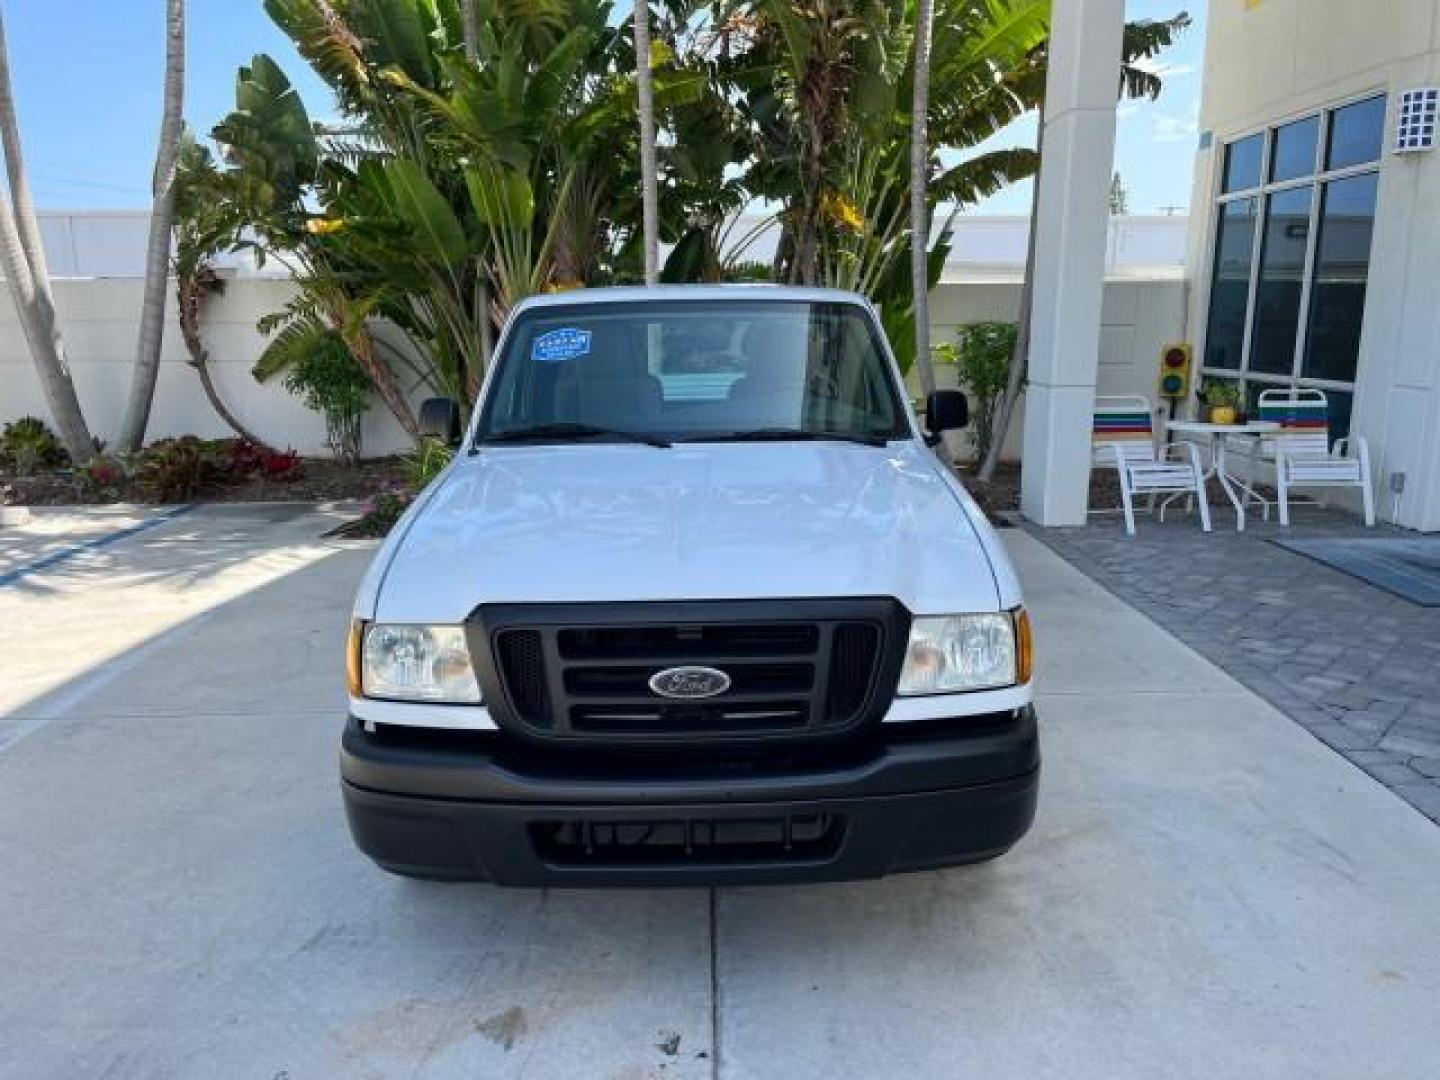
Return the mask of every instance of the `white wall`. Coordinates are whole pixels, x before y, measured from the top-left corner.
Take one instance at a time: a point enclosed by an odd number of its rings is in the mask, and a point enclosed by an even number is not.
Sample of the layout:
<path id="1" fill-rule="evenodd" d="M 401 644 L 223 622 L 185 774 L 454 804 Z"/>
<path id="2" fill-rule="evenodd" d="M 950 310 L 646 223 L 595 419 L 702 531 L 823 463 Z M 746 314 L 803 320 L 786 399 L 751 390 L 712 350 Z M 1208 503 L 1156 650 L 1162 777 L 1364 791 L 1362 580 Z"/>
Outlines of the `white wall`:
<path id="1" fill-rule="evenodd" d="M 282 307 L 292 287 L 283 280 L 234 278 L 205 311 L 204 330 L 216 387 L 239 419 L 275 445 L 294 448 L 308 455 L 325 454 L 323 422 L 275 382 L 261 386 L 249 373 L 265 342 L 254 328 L 258 318 Z M 93 432 L 113 445 L 118 434 L 128 390 L 143 283 L 137 279 L 59 280 L 55 283 L 57 307 L 78 392 Z M 1112 279 L 1106 286 L 1100 374 L 1100 392 L 1140 392 L 1153 398 L 1160 344 L 1179 338 L 1183 322 L 1185 286 L 1177 280 L 1137 281 Z M 221 436 L 229 433 L 210 407 L 188 363 L 171 304 L 149 438 L 186 434 Z M 1019 305 L 1020 283 L 1016 280 L 942 283 L 932 299 L 933 341 L 951 340 L 958 324 L 987 319 L 1013 320 Z M 0 423 L 28 414 L 49 415 L 8 294 L 0 303 Z M 407 446 L 404 435 L 385 410 L 377 407 L 366 420 L 364 446 L 367 455 L 389 454 Z M 1019 455 L 1019 425 L 1008 443 L 1013 454 Z M 941 368 L 941 379 L 953 383 L 953 368 Z"/>
<path id="2" fill-rule="evenodd" d="M 52 277 L 143 277 L 148 233 L 148 212 L 132 210 L 41 211 L 38 215 Z M 1018 273 L 1025 260 L 1029 228 L 1028 216 L 1018 215 L 963 214 L 954 220 L 951 252 L 943 279 L 959 281 L 984 273 Z M 1185 216 L 1137 215 L 1111 218 L 1108 225 L 1107 274 L 1149 276 L 1167 271 L 1182 272 L 1186 262 L 1187 222 Z M 272 260 L 258 270 L 248 252 L 222 256 L 217 263 L 244 276 L 285 277 L 284 267 Z M 760 231 L 743 256 L 746 260 L 770 262 L 780 233 L 773 223 Z M 737 241 L 766 220 L 761 214 L 743 214 L 730 233 Z"/>
<path id="3" fill-rule="evenodd" d="M 287 281 L 249 278 L 229 281 L 224 292 L 212 300 L 204 315 L 204 331 L 216 388 L 240 421 L 278 447 L 292 447 L 308 455 L 325 455 L 323 421 L 283 389 L 279 379 L 261 386 L 249 372 L 265 343 L 254 327 L 259 317 L 282 308 L 292 289 Z M 77 391 L 92 432 L 113 445 L 118 436 L 132 371 L 143 282 L 133 278 L 55 280 L 57 310 Z M 175 317 L 172 288 L 158 385 L 147 439 L 186 434 L 216 437 L 231 434 L 208 405 L 193 369 L 189 366 Z M 0 423 L 25 415 L 50 416 L 7 290 L 0 302 Z M 367 455 L 389 454 L 408 445 L 403 433 L 386 411 L 375 409 L 364 425 L 364 449 Z"/>
<path id="4" fill-rule="evenodd" d="M 1173 277 L 1142 280 L 1115 277 L 1105 283 L 1097 390 L 1098 394 L 1142 394 L 1158 406 L 1157 389 L 1160 352 L 1162 345 L 1183 340 L 1187 290 L 1184 282 Z M 956 328 L 965 323 L 988 320 L 1015 321 L 1022 289 L 1018 280 L 941 283 L 931 299 L 932 343 L 954 340 Z M 1013 461 L 1021 456 L 1024 402 L 1022 398 L 1016 422 L 1006 437 L 1005 457 Z M 941 386 L 954 385 L 955 368 L 943 365 L 936 374 Z"/>
<path id="5" fill-rule="evenodd" d="M 1365 94 L 1385 92 L 1390 102 L 1358 370 L 1352 429 L 1371 443 L 1380 516 L 1423 531 L 1440 530 L 1440 263 L 1440 150 L 1404 155 L 1391 155 L 1396 101 L 1402 90 L 1440 85 L 1440 0 L 1260 0 L 1246 5 L 1236 1 L 1210 4 L 1200 129 L 1212 133 L 1212 145 L 1198 155 L 1191 211 L 1190 278 L 1195 284 L 1189 316 L 1192 338 L 1203 337 L 1214 226 L 1213 204 L 1224 142 L 1259 128 Z M 1397 516 L 1393 514 L 1388 479 L 1398 471 L 1408 478 Z"/>
<path id="6" fill-rule="evenodd" d="M 40 210 L 37 215 L 51 278 L 144 278 L 149 226 L 149 212 L 142 210 Z M 270 260 L 263 269 L 257 269 L 252 255 L 247 250 L 218 256 L 214 264 L 246 276 L 283 279 L 288 273 L 278 261 Z"/>

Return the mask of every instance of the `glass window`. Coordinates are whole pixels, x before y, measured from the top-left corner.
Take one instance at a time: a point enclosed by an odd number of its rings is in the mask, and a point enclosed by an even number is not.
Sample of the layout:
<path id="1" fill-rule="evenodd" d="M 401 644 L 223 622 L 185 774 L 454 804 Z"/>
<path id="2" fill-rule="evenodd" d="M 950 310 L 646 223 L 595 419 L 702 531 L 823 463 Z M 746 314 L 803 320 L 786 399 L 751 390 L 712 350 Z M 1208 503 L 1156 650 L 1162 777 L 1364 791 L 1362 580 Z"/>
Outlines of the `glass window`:
<path id="1" fill-rule="evenodd" d="M 1353 404 L 1353 393 L 1344 391 L 1326 390 L 1328 408 L 1329 434 L 1331 441 L 1346 437 L 1350 432 Z"/>
<path id="2" fill-rule="evenodd" d="M 1384 136 L 1386 98 L 1382 95 L 1334 110 L 1331 115 L 1326 161 L 1327 171 L 1376 161 L 1380 158 Z"/>
<path id="3" fill-rule="evenodd" d="M 1275 129 L 1269 180 L 1276 182 L 1291 180 L 1310 175 L 1314 172 L 1320 121 L 1317 115 Z"/>
<path id="4" fill-rule="evenodd" d="M 903 437 L 909 430 L 885 352 L 868 313 L 854 304 L 757 301 L 635 302 L 539 307 L 520 315 L 496 361 L 496 386 L 479 426 L 479 437 L 544 440 L 603 437 L 604 433 L 527 430 L 561 423 L 669 438 L 735 438 L 763 430 L 772 438 L 776 429 L 800 429 L 803 433 L 883 438 Z"/>
<path id="5" fill-rule="evenodd" d="M 1309 322 L 1301 376 L 1350 383 L 1355 377 L 1359 348 L 1378 185 L 1378 174 L 1369 173 L 1324 184 L 1320 211 L 1314 277 L 1311 288 Z"/>
<path id="6" fill-rule="evenodd" d="M 1258 199 L 1251 197 L 1228 202 L 1221 207 L 1211 291 L 1204 363 L 1208 366 L 1235 369 L 1240 367 L 1244 336 Z"/>
<path id="7" fill-rule="evenodd" d="M 1332 438 L 1348 432 L 1359 353 L 1375 217 L 1387 98 L 1378 96 L 1272 128 L 1267 137 L 1251 136 L 1226 147 L 1223 172 L 1224 191 L 1244 191 L 1217 199 L 1216 249 L 1201 378 L 1239 379 L 1252 409 L 1259 393 L 1266 388 L 1310 387 L 1323 390 L 1330 402 Z M 1317 145 L 1324 160 L 1317 170 Z M 1350 175 L 1333 177 L 1342 168 Z"/>
<path id="8" fill-rule="evenodd" d="M 1259 186 L 1261 179 L 1261 166 L 1264 138 L 1263 134 L 1257 134 L 1227 145 L 1225 149 L 1224 181 L 1223 190 L 1227 193 Z"/>
<path id="9" fill-rule="evenodd" d="M 1249 366 L 1250 370 L 1286 375 L 1293 371 L 1308 242 L 1312 189 L 1307 187 L 1278 192 L 1267 197 L 1268 208 L 1262 244 Z"/>

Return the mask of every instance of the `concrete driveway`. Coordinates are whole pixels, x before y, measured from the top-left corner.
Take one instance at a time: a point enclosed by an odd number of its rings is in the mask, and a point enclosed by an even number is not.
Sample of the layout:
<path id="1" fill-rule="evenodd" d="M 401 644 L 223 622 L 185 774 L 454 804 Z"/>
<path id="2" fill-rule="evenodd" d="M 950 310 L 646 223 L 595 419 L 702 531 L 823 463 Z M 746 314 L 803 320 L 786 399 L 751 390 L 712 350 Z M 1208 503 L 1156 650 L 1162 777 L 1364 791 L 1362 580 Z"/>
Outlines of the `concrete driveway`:
<path id="1" fill-rule="evenodd" d="M 533 892 L 410 883 L 381 874 L 350 848 L 336 793 L 340 645 L 351 592 L 373 549 L 319 538 L 333 519 L 298 507 L 227 507 L 122 522 L 148 528 L 71 554 L 60 530 L 0 533 L 0 814 L 0 1077 L 702 1077 L 1421 1078 L 1440 1068 L 1440 829 L 1024 534 L 1008 533 L 1038 625 L 1045 776 L 1037 828 L 1009 857 L 988 866 L 839 886 L 703 891 Z"/>

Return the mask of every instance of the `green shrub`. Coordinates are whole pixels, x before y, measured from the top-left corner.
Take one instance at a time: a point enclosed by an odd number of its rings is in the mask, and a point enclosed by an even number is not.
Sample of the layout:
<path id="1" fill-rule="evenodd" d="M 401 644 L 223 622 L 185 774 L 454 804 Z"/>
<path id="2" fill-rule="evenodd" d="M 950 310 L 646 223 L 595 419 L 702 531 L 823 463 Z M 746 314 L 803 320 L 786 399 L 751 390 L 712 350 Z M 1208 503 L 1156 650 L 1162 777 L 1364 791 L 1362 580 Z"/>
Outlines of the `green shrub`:
<path id="1" fill-rule="evenodd" d="M 286 389 L 300 398 L 307 407 L 322 414 L 326 423 L 327 441 L 338 459 L 347 464 L 354 464 L 359 460 L 362 440 L 361 421 L 370 404 L 372 390 L 370 382 L 338 335 L 332 333 L 312 336 L 307 347 L 293 349 L 284 380 Z"/>
<path id="2" fill-rule="evenodd" d="M 354 525 L 353 535 L 369 537 L 383 537 L 392 529 L 399 519 L 414 501 L 414 495 L 401 487 L 378 492 L 368 500 L 363 509 L 362 516 Z"/>
<path id="3" fill-rule="evenodd" d="M 124 462 L 119 458 L 102 453 L 98 454 L 78 469 L 77 476 L 84 487 L 110 497 L 116 496 L 128 476 L 128 471 Z"/>
<path id="4" fill-rule="evenodd" d="M 405 467 L 410 484 L 417 493 L 429 485 L 453 460 L 454 450 L 443 441 L 430 437 L 421 439 L 416 449 L 405 456 Z"/>
<path id="5" fill-rule="evenodd" d="M 185 502 L 192 499 L 204 481 L 218 472 L 215 447 L 193 435 L 159 440 L 146 447 L 140 457 L 137 475 L 138 484 L 146 497 L 161 503 Z"/>
<path id="6" fill-rule="evenodd" d="M 956 332 L 956 343 L 939 345 L 934 350 L 938 361 L 956 363 L 960 384 L 969 394 L 971 423 L 978 452 L 983 455 L 989 447 L 994 433 L 995 410 L 1007 384 L 1010 366 L 1016 343 L 1017 327 L 1013 322 L 983 321 L 959 326 Z"/>
<path id="7" fill-rule="evenodd" d="M 26 416 L 6 424 L 0 438 L 0 456 L 20 476 L 31 476 L 37 466 L 57 466 L 65 463 L 67 456 L 59 440 L 42 419 Z"/>

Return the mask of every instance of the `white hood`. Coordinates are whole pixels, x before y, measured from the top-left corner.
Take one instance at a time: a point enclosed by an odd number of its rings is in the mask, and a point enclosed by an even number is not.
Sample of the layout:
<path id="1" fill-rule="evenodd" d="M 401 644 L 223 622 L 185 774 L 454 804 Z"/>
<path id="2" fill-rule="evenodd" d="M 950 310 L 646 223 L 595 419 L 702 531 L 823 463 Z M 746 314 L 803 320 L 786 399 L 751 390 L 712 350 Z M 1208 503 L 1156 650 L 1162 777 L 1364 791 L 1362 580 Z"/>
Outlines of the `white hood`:
<path id="1" fill-rule="evenodd" d="M 916 614 L 994 610 L 1011 602 L 1015 587 L 996 540 L 919 442 L 903 441 L 881 448 L 834 442 L 677 445 L 668 449 L 626 444 L 586 444 L 488 448 L 457 460 L 416 514 L 404 522 L 379 554 L 358 602 L 360 614 L 395 622 L 459 622 L 480 603 L 877 596 L 895 596 Z"/>

